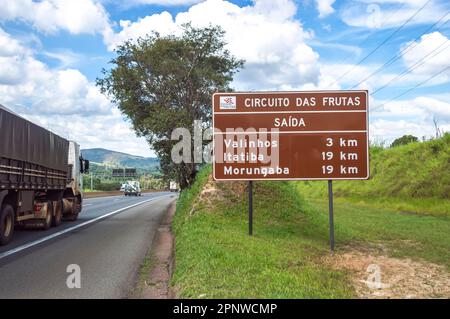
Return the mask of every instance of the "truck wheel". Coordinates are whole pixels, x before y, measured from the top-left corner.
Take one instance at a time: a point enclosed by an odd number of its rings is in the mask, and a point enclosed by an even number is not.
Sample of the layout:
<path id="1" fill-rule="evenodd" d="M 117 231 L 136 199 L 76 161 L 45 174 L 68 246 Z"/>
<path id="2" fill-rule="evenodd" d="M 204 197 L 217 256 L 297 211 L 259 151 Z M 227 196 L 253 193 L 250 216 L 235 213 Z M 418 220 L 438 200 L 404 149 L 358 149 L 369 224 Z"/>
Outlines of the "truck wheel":
<path id="1" fill-rule="evenodd" d="M 52 222 L 52 226 L 56 227 L 60 225 L 62 221 L 62 200 L 58 201 L 55 201 L 53 202 L 54 214 Z"/>
<path id="2" fill-rule="evenodd" d="M 52 201 L 48 201 L 47 204 L 47 212 L 46 217 L 42 226 L 42 230 L 48 230 L 51 226 L 53 222 L 53 203 Z"/>
<path id="3" fill-rule="evenodd" d="M 75 221 L 78 219 L 79 209 L 80 211 L 79 204 L 80 206 L 79 201 L 77 197 L 76 196 L 73 200 L 72 206 L 72 210 L 71 214 L 67 216 L 67 220 L 70 221 Z"/>
<path id="4" fill-rule="evenodd" d="M 0 245 L 4 245 L 10 242 L 11 241 L 14 230 L 14 210 L 12 206 L 10 205 L 4 205 L 1 210 L 0 213 Z"/>

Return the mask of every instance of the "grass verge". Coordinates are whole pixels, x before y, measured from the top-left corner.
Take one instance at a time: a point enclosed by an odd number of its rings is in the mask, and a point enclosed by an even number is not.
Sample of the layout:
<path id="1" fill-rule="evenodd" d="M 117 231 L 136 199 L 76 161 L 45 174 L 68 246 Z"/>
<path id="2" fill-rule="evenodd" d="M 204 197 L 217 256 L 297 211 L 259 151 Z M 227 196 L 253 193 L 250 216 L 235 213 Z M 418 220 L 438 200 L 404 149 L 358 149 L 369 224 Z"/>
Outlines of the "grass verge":
<path id="1" fill-rule="evenodd" d="M 317 258 L 327 252 L 325 237 L 326 228 L 317 229 L 308 222 L 308 218 L 302 211 L 302 203 L 294 188 L 287 183 L 255 183 L 254 204 L 255 216 L 253 237 L 248 236 L 246 219 L 247 205 L 245 197 L 232 192 L 225 192 L 225 197 L 211 206 L 198 204 L 195 212 L 190 214 L 195 199 L 208 179 L 209 168 L 200 173 L 196 182 L 190 190 L 182 193 L 177 204 L 177 210 L 174 221 L 174 228 L 176 239 L 176 267 L 172 282 L 180 293 L 180 297 L 195 298 L 201 297 L 212 298 L 345 298 L 354 296 L 353 289 L 346 279 L 347 273 L 331 270 L 317 262 Z"/>
<path id="2" fill-rule="evenodd" d="M 217 183 L 218 192 L 201 193 L 208 180 L 211 168 L 207 167 L 199 173 L 197 180 L 191 188 L 180 195 L 174 220 L 174 231 L 176 238 L 176 267 L 171 283 L 179 293 L 179 297 L 194 298 L 345 298 L 357 297 L 350 279 L 351 274 L 346 271 L 333 269 L 323 263 L 323 257 L 328 254 L 328 218 L 326 198 L 319 198 L 312 190 L 316 189 L 300 183 L 286 182 L 256 182 L 254 186 L 254 237 L 247 236 L 247 197 L 242 184 L 236 183 Z M 450 269 L 450 218 L 446 216 L 433 216 L 402 212 L 387 206 L 381 207 L 364 202 L 355 202 L 337 199 L 335 212 L 337 250 L 353 245 L 366 245 L 377 243 L 384 245 L 392 256 L 417 258 L 445 265 Z M 207 200 L 198 201 L 199 197 Z"/>

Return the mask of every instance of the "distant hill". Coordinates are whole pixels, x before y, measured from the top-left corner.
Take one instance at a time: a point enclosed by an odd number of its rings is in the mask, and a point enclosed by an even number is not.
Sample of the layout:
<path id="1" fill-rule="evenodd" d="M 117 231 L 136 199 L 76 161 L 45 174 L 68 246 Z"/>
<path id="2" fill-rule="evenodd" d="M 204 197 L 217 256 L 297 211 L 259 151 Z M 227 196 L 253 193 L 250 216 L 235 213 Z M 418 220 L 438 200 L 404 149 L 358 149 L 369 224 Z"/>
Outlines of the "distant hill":
<path id="1" fill-rule="evenodd" d="M 94 148 L 90 149 L 84 149 L 81 151 L 84 158 L 92 162 L 105 165 L 112 166 L 128 167 L 132 168 L 147 169 L 152 168 L 159 167 L 159 162 L 158 158 L 137 156 L 128 154 L 105 149 L 101 148 Z"/>

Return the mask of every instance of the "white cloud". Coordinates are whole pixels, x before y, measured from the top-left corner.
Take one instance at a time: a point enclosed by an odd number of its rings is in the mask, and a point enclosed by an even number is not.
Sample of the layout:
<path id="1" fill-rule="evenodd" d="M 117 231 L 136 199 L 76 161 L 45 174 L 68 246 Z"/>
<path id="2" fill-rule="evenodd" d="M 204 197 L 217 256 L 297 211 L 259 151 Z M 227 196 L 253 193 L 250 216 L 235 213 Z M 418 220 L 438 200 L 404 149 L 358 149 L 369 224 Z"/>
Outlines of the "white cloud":
<path id="1" fill-rule="evenodd" d="M 167 12 L 162 12 L 162 13 L 144 17 L 139 19 L 135 22 L 127 20 L 121 20 L 119 24 L 121 28 L 121 32 L 115 33 L 112 30 L 106 34 L 104 39 L 110 52 L 122 43 L 130 39 L 136 39 L 140 37 L 144 37 L 154 31 L 158 32 L 162 35 L 174 34 L 178 29 L 178 27 L 174 25 L 171 14 Z"/>
<path id="2" fill-rule="evenodd" d="M 63 68 L 74 67 L 78 64 L 83 60 L 83 56 L 72 51 L 67 49 L 57 49 L 59 50 L 51 51 L 46 51 L 42 52 L 43 55 L 47 57 L 55 60 L 59 62 L 59 68 Z"/>
<path id="3" fill-rule="evenodd" d="M 372 29 L 392 28 L 401 25 L 421 8 L 427 0 L 379 0 L 375 1 L 371 0 L 355 0 L 346 2 L 340 13 L 341 19 L 350 26 L 359 27 L 364 27 Z M 445 2 L 435 1 L 430 1 L 408 24 L 409 26 L 413 25 L 429 23 L 434 23 L 442 14 L 448 10 L 448 6 Z"/>
<path id="4" fill-rule="evenodd" d="M 119 111 L 99 91 L 95 84 L 91 82 L 79 71 L 75 69 L 65 68 L 52 69 L 40 61 L 36 59 L 32 51 L 0 28 L 0 85 L 0 103 L 32 121 L 65 137 L 76 140 L 84 148 L 96 147 L 100 146 L 144 156 L 154 155 L 150 150 L 145 140 L 136 138 L 135 134 L 128 123 L 124 121 Z"/>
<path id="5" fill-rule="evenodd" d="M 429 137 L 435 135 L 435 130 L 433 118 L 438 119 L 440 128 L 448 132 L 450 131 L 450 102 L 439 99 L 427 97 L 418 97 L 413 99 L 388 102 L 381 107 L 375 110 L 371 113 L 370 134 L 373 137 L 385 139 L 390 142 L 396 138 L 407 134 L 411 134 L 420 138 L 424 136 Z M 384 102 L 380 101 L 377 103 L 371 103 L 375 106 Z"/>
<path id="6" fill-rule="evenodd" d="M 382 119 L 371 121 L 370 126 L 370 130 L 369 135 L 372 140 L 382 140 L 390 144 L 395 139 L 404 135 L 413 135 L 419 138 L 432 136 L 434 131 L 434 130 L 431 124 L 417 123 L 405 120 L 399 119 L 394 120 Z"/>
<path id="7" fill-rule="evenodd" d="M 423 35 L 419 41 L 415 42 L 409 42 L 404 45 L 402 49 L 405 53 L 402 58 L 407 67 L 410 68 L 414 67 L 413 74 L 428 75 L 430 76 L 437 73 L 450 65 L 450 40 L 438 31 L 432 33 Z M 448 81 L 450 78 L 450 69 L 446 74 Z M 411 49 L 407 49 L 408 46 L 414 47 Z"/>
<path id="8" fill-rule="evenodd" d="M 414 100 L 417 106 L 421 106 L 428 114 L 433 116 L 440 120 L 450 123 L 450 103 L 440 100 L 432 98 L 426 97 L 419 97 Z"/>
<path id="9" fill-rule="evenodd" d="M 144 138 L 137 138 L 129 123 L 124 121 L 118 110 L 107 115 L 91 115 L 87 116 L 81 115 L 76 115 L 66 116 L 62 115 L 48 116 L 37 114 L 25 114 L 28 119 L 66 138 L 77 141 L 82 148 L 96 148 L 100 147 L 112 150 L 123 152 L 134 155 L 147 156 L 156 156 L 150 149 Z"/>
<path id="10" fill-rule="evenodd" d="M 152 5 L 171 6 L 182 6 L 191 5 L 202 1 L 204 0 L 128 0 L 126 4 L 127 6 L 140 5 Z"/>
<path id="11" fill-rule="evenodd" d="M 339 79 L 339 84 L 344 84 L 348 87 L 354 85 L 358 83 L 365 77 L 375 71 L 380 65 L 376 64 L 366 65 L 361 65 L 355 66 L 355 64 L 345 63 L 322 63 L 320 66 L 322 74 L 325 74 L 335 79 Z M 391 78 L 391 75 L 378 74 L 367 81 L 358 86 L 358 89 L 369 89 L 371 90 L 380 85 L 380 81 L 386 81 Z"/>
<path id="12" fill-rule="evenodd" d="M 31 0 L 2 0 L 2 9 L 0 12 L 0 21 L 18 20 L 26 22 L 30 24 L 36 29 L 45 33 L 54 33 L 60 30 L 64 30 L 74 34 L 80 34 L 85 33 L 90 34 L 103 33 L 110 28 L 108 15 L 101 4 L 93 0 L 79 0 L 75 1 L 61 0 L 44 0 L 39 2 L 35 2 Z"/>
<path id="13" fill-rule="evenodd" d="M 358 86 L 372 91 L 385 86 L 390 88 L 397 87 L 402 87 L 406 89 L 423 82 L 450 66 L 450 40 L 439 32 L 432 33 L 423 35 L 420 40 L 416 42 L 412 41 L 408 42 L 401 46 L 398 53 L 401 57 L 400 61 L 404 63 L 404 69 L 395 73 L 390 73 L 391 68 L 385 69 L 375 74 Z M 342 80 L 346 84 L 353 85 L 364 79 L 378 69 L 381 65 L 369 65 L 353 67 L 352 65 L 335 65 L 329 68 L 336 77 L 339 73 L 351 70 Z M 420 86 L 422 87 L 439 85 L 450 81 L 450 69 Z"/>
<path id="14" fill-rule="evenodd" d="M 293 1 L 289 0 L 272 1 L 266 0 L 255 0 L 252 6 L 240 7 L 227 1 L 219 0 L 208 0 L 190 7 L 186 12 L 182 12 L 173 17 L 169 12 L 164 12 L 145 17 L 135 22 L 127 21 L 120 21 L 121 30 L 117 33 L 108 35 L 105 40 L 110 50 L 127 39 L 134 39 L 144 36 L 152 31 L 156 31 L 163 35 L 180 33 L 180 26 L 184 23 L 190 22 L 197 27 L 204 27 L 212 24 L 221 26 L 226 32 L 225 39 L 232 54 L 239 58 L 246 60 L 245 69 L 238 73 L 235 80 L 235 87 L 240 90 L 255 89 L 276 89 L 284 86 L 299 87 L 308 83 L 318 84 L 320 76 L 318 65 L 319 55 L 304 42 L 312 37 L 311 33 L 304 30 L 300 22 L 294 18 L 297 9 Z"/>
<path id="15" fill-rule="evenodd" d="M 331 14 L 335 11 L 333 7 L 331 6 L 334 4 L 335 0 L 315 0 L 317 9 L 319 12 L 319 17 L 322 18 L 323 18 Z"/>
<path id="16" fill-rule="evenodd" d="M 108 15 L 100 3 L 94 0 L 73 1 L 47 0 L 36 2 L 29 0 L 5 1 L 0 16 L 0 22 L 14 20 L 28 23 L 41 32 L 51 33 L 63 30 L 73 34 L 88 33 L 101 33 L 109 50 L 126 40 L 144 36 L 154 30 L 164 35 L 179 34 L 181 24 L 189 22 L 198 27 L 219 24 L 226 32 L 226 41 L 232 54 L 246 60 L 245 69 L 238 73 L 233 84 L 237 90 L 295 90 L 340 89 L 342 84 L 353 85 L 378 68 L 378 64 L 355 67 L 342 81 L 335 80 L 354 66 L 350 64 L 319 64 L 319 56 L 310 45 L 321 46 L 319 41 L 314 42 L 312 33 L 304 29 L 301 23 L 295 18 L 297 9 L 293 0 L 272 1 L 266 0 L 255 0 L 252 5 L 241 7 L 224 0 L 209 0 L 193 5 L 189 9 L 174 16 L 167 12 L 150 15 L 135 21 L 124 20 L 119 22 L 117 33 L 111 26 Z M 100 146 L 139 155 L 149 155 L 148 147 L 143 139 L 137 139 L 128 122 L 124 122 L 120 113 L 81 72 L 75 69 L 77 57 L 75 52 L 40 52 L 48 57 L 59 60 L 61 64 L 56 68 L 51 68 L 37 59 L 34 52 L 19 40 L 12 37 L 0 28 L 0 99 L 0 103 L 10 106 L 17 112 L 62 135 L 79 141 L 83 148 Z M 419 97 L 410 100 L 389 102 L 371 115 L 371 135 L 395 138 L 404 134 L 423 135 L 433 135 L 434 129 L 431 118 L 435 116 L 441 121 L 444 129 L 450 129 L 450 101 L 436 97 Z M 402 58 L 406 66 L 413 65 L 447 38 L 438 31 L 422 37 L 415 48 Z M 409 85 L 425 79 L 442 68 L 450 60 L 449 52 L 445 51 L 401 80 L 401 85 Z M 362 84 L 361 88 L 374 89 L 393 78 L 396 74 L 380 73 Z M 392 4 L 400 1 L 394 0 L 377 0 L 384 7 L 380 17 L 385 20 L 393 11 Z M 319 1 L 323 7 L 318 7 L 321 18 L 332 13 L 334 1 Z M 366 18 L 368 5 L 373 3 L 362 0 L 357 2 Z M 405 10 L 416 10 L 420 2 L 405 2 Z M 368 27 L 367 21 L 356 21 L 354 16 L 347 23 Z M 349 46 L 335 45 L 338 50 L 358 50 Z M 412 12 L 400 11 L 399 16 L 403 18 Z M 170 1 L 165 1 L 164 5 L 178 5 Z M 425 18 L 419 18 L 413 23 L 418 23 Z M 427 10 L 437 9 L 435 4 Z M 385 23 L 380 27 L 388 27 L 390 23 Z M 395 16 L 396 23 L 401 20 Z"/>
<path id="17" fill-rule="evenodd" d="M 34 57 L 34 52 L 12 37 L 0 28 L 0 42 L 3 48 L 13 48 L 9 50 L 0 51 L 0 89 L 1 102 L 34 106 L 32 111 L 47 114 L 76 114 L 82 111 L 90 112 L 95 114 L 109 112 L 110 106 L 108 101 L 84 75 L 77 70 L 64 68 L 52 69 Z"/>
<path id="18" fill-rule="evenodd" d="M 9 57 L 14 56 L 18 54 L 24 53 L 25 49 L 20 45 L 19 41 L 11 37 L 10 35 L 0 28 L 0 56 L 3 57 Z"/>

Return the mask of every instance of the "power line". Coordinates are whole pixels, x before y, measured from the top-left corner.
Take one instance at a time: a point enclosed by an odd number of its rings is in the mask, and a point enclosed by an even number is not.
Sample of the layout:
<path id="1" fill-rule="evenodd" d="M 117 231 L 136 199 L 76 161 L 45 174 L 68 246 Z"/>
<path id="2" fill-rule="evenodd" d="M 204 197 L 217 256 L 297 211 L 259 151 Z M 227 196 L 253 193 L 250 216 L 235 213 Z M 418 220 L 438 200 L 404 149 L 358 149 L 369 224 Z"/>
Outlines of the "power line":
<path id="1" fill-rule="evenodd" d="M 369 75 L 350 88 L 353 89 L 361 84 L 366 81 L 373 76 L 391 65 L 396 61 L 403 56 L 408 52 L 419 44 L 419 42 L 418 42 L 423 35 L 427 33 L 431 30 L 445 18 L 450 12 L 450 10 L 449 10 L 439 19 L 432 25 L 425 30 L 397 55 L 393 57 Z M 441 27 L 446 24 L 450 20 L 446 20 L 441 26 Z"/>
<path id="2" fill-rule="evenodd" d="M 399 32 L 405 26 L 419 13 L 424 9 L 426 5 L 432 1 L 433 0 L 429 0 L 412 15 L 401 25 L 385 39 L 380 43 L 370 52 L 355 65 L 354 65 L 346 72 L 337 79 L 337 81 L 341 80 L 343 78 L 359 65 L 366 60 L 380 48 Z"/>
<path id="3" fill-rule="evenodd" d="M 397 80 L 410 73 L 419 67 L 423 65 L 430 59 L 439 54 L 449 47 L 450 45 L 450 44 L 449 40 L 446 40 L 442 43 L 436 48 L 430 52 L 421 59 L 419 60 L 409 68 L 389 81 L 388 82 L 371 93 L 371 95 L 374 95 L 380 91 L 387 87 L 393 82 Z M 446 43 L 447 45 L 437 52 L 436 51 L 445 45 Z"/>
<path id="4" fill-rule="evenodd" d="M 389 103 L 403 96 L 426 83 L 435 78 L 444 72 L 450 69 L 450 65 L 448 66 L 437 73 L 436 73 L 430 77 L 411 88 L 396 96 L 388 101 L 382 104 L 370 110 L 373 111 L 380 108 Z"/>
<path id="5" fill-rule="evenodd" d="M 387 18 L 385 23 L 389 23 L 391 21 L 392 17 L 396 16 L 400 11 L 400 10 L 408 3 L 404 2 L 396 10 L 391 12 Z M 357 44 L 356 43 L 356 47 L 359 47 L 366 43 L 374 33 L 376 33 L 375 29 L 374 31 L 373 29 L 364 39 Z M 343 63 L 348 62 L 351 58 L 351 56 L 350 56 L 345 59 L 344 59 Z"/>

